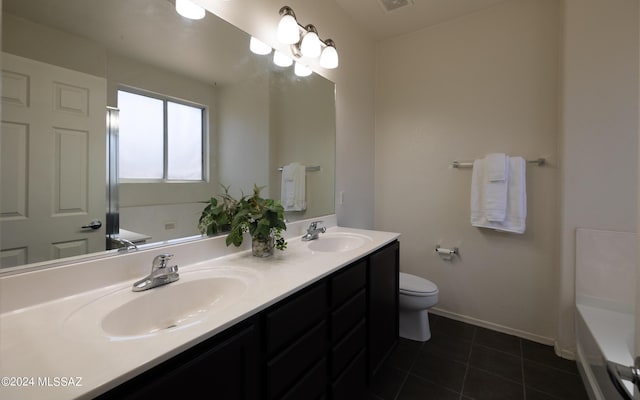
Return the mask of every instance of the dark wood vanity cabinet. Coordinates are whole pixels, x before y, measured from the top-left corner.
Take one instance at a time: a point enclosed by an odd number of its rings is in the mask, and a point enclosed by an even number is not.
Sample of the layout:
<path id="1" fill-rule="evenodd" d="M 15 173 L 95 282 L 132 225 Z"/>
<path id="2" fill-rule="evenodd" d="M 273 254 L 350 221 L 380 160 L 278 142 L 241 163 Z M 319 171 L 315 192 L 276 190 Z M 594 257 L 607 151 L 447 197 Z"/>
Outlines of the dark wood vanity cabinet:
<path id="1" fill-rule="evenodd" d="M 257 400 L 262 399 L 260 343 L 258 325 L 255 318 L 252 318 L 196 346 L 136 377 L 122 385 L 102 395 L 97 399 L 130 400 L 175 398 L 198 399 Z M 145 351 L 142 345 L 139 351 Z"/>
<path id="2" fill-rule="evenodd" d="M 326 280 L 322 281 L 276 304 L 263 313 L 264 341 L 267 356 L 265 368 L 265 400 L 316 398 L 323 395 L 326 383 L 327 325 L 326 317 L 327 309 L 327 289 Z"/>
<path id="3" fill-rule="evenodd" d="M 273 305 L 254 316 L 150 370 L 102 396 L 103 399 L 149 399 L 166 398 L 175 394 L 176 398 L 235 400 L 314 400 L 318 399 L 351 400 L 366 398 L 368 379 L 398 341 L 398 243 L 394 242 Z"/>
<path id="4" fill-rule="evenodd" d="M 399 336 L 399 322 L 398 318 L 399 296 L 399 244 L 397 241 L 372 254 L 369 258 L 368 281 L 369 319 L 368 333 L 369 347 L 369 374 L 372 376 L 395 346 Z"/>
<path id="5" fill-rule="evenodd" d="M 329 279 L 330 297 L 330 312 L 329 316 L 330 332 L 330 398 L 337 400 L 359 398 L 366 392 L 367 374 L 365 361 L 367 348 L 366 331 L 367 300 L 366 293 L 367 260 L 363 259 L 336 273 Z"/>

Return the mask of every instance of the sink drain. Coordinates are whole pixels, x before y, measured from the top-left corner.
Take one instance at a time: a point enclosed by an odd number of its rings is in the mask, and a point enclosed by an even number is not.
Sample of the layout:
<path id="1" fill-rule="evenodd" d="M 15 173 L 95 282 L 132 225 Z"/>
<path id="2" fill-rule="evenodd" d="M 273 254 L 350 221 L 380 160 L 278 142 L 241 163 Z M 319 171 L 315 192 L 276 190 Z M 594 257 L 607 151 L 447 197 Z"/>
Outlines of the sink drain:
<path id="1" fill-rule="evenodd" d="M 168 326 L 164 329 L 169 329 L 177 327 L 177 324 L 172 324 Z"/>

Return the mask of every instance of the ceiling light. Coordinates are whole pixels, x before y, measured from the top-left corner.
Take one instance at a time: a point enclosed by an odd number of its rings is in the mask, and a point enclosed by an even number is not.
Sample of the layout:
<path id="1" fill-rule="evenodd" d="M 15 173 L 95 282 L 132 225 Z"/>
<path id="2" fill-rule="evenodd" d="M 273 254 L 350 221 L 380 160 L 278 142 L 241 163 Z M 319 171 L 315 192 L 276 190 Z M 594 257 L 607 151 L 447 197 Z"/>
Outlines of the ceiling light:
<path id="1" fill-rule="evenodd" d="M 252 36 L 250 40 L 250 50 L 254 53 L 260 55 L 266 55 L 271 53 L 272 48 L 268 45 Z"/>
<path id="2" fill-rule="evenodd" d="M 293 64 L 293 60 L 289 57 L 285 55 L 281 52 L 276 50 L 274 53 L 273 61 L 277 66 L 284 67 L 288 67 L 292 65 Z"/>
<path id="3" fill-rule="evenodd" d="M 197 5 L 189 0 L 176 0 L 175 7 L 177 12 L 184 17 L 189 19 L 198 20 L 204 18 L 206 13 L 205 9 Z"/>
<path id="4" fill-rule="evenodd" d="M 324 44 L 328 45 L 322 51 L 320 58 L 320 66 L 327 69 L 333 69 L 338 67 L 339 63 L 338 54 L 336 49 L 335 44 L 331 39 L 327 39 Z"/>

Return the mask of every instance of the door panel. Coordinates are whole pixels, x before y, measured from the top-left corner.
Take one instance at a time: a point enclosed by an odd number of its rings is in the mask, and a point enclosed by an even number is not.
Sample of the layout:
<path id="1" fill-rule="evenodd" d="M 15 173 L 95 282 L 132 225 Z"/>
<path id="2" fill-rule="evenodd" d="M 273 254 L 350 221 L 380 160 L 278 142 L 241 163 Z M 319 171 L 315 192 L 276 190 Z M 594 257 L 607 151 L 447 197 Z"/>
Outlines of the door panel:
<path id="1" fill-rule="evenodd" d="M 105 250 L 105 229 L 81 229 L 92 220 L 105 220 L 106 206 L 106 140 L 105 136 L 106 84 L 105 79 L 9 54 L 3 52 L 2 133 L 0 140 L 0 224 L 2 248 L 0 266 L 4 267 L 90 253 Z"/>

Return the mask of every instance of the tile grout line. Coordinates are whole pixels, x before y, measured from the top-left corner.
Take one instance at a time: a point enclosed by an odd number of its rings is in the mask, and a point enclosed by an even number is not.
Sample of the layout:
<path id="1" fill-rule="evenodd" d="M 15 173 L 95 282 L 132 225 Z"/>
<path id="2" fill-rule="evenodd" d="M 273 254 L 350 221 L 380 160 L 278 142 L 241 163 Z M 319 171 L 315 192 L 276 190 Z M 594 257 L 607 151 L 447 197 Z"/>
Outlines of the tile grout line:
<path id="1" fill-rule="evenodd" d="M 393 399 L 393 400 L 397 400 L 409 376 L 417 360 L 417 355 L 413 360 L 411 364 L 405 374 L 404 378 L 397 391 Z M 422 342 L 419 348 L 417 353 L 419 354 L 424 346 L 426 342 Z"/>
<path id="2" fill-rule="evenodd" d="M 478 330 L 474 327 L 473 331 L 473 335 L 471 339 L 471 344 L 468 356 L 466 361 L 465 368 L 465 372 L 463 378 L 462 386 L 460 389 L 460 400 L 462 400 L 464 396 L 464 389 L 469 370 L 470 366 L 470 361 L 473 350 L 473 347 L 475 343 L 477 331 Z"/>

